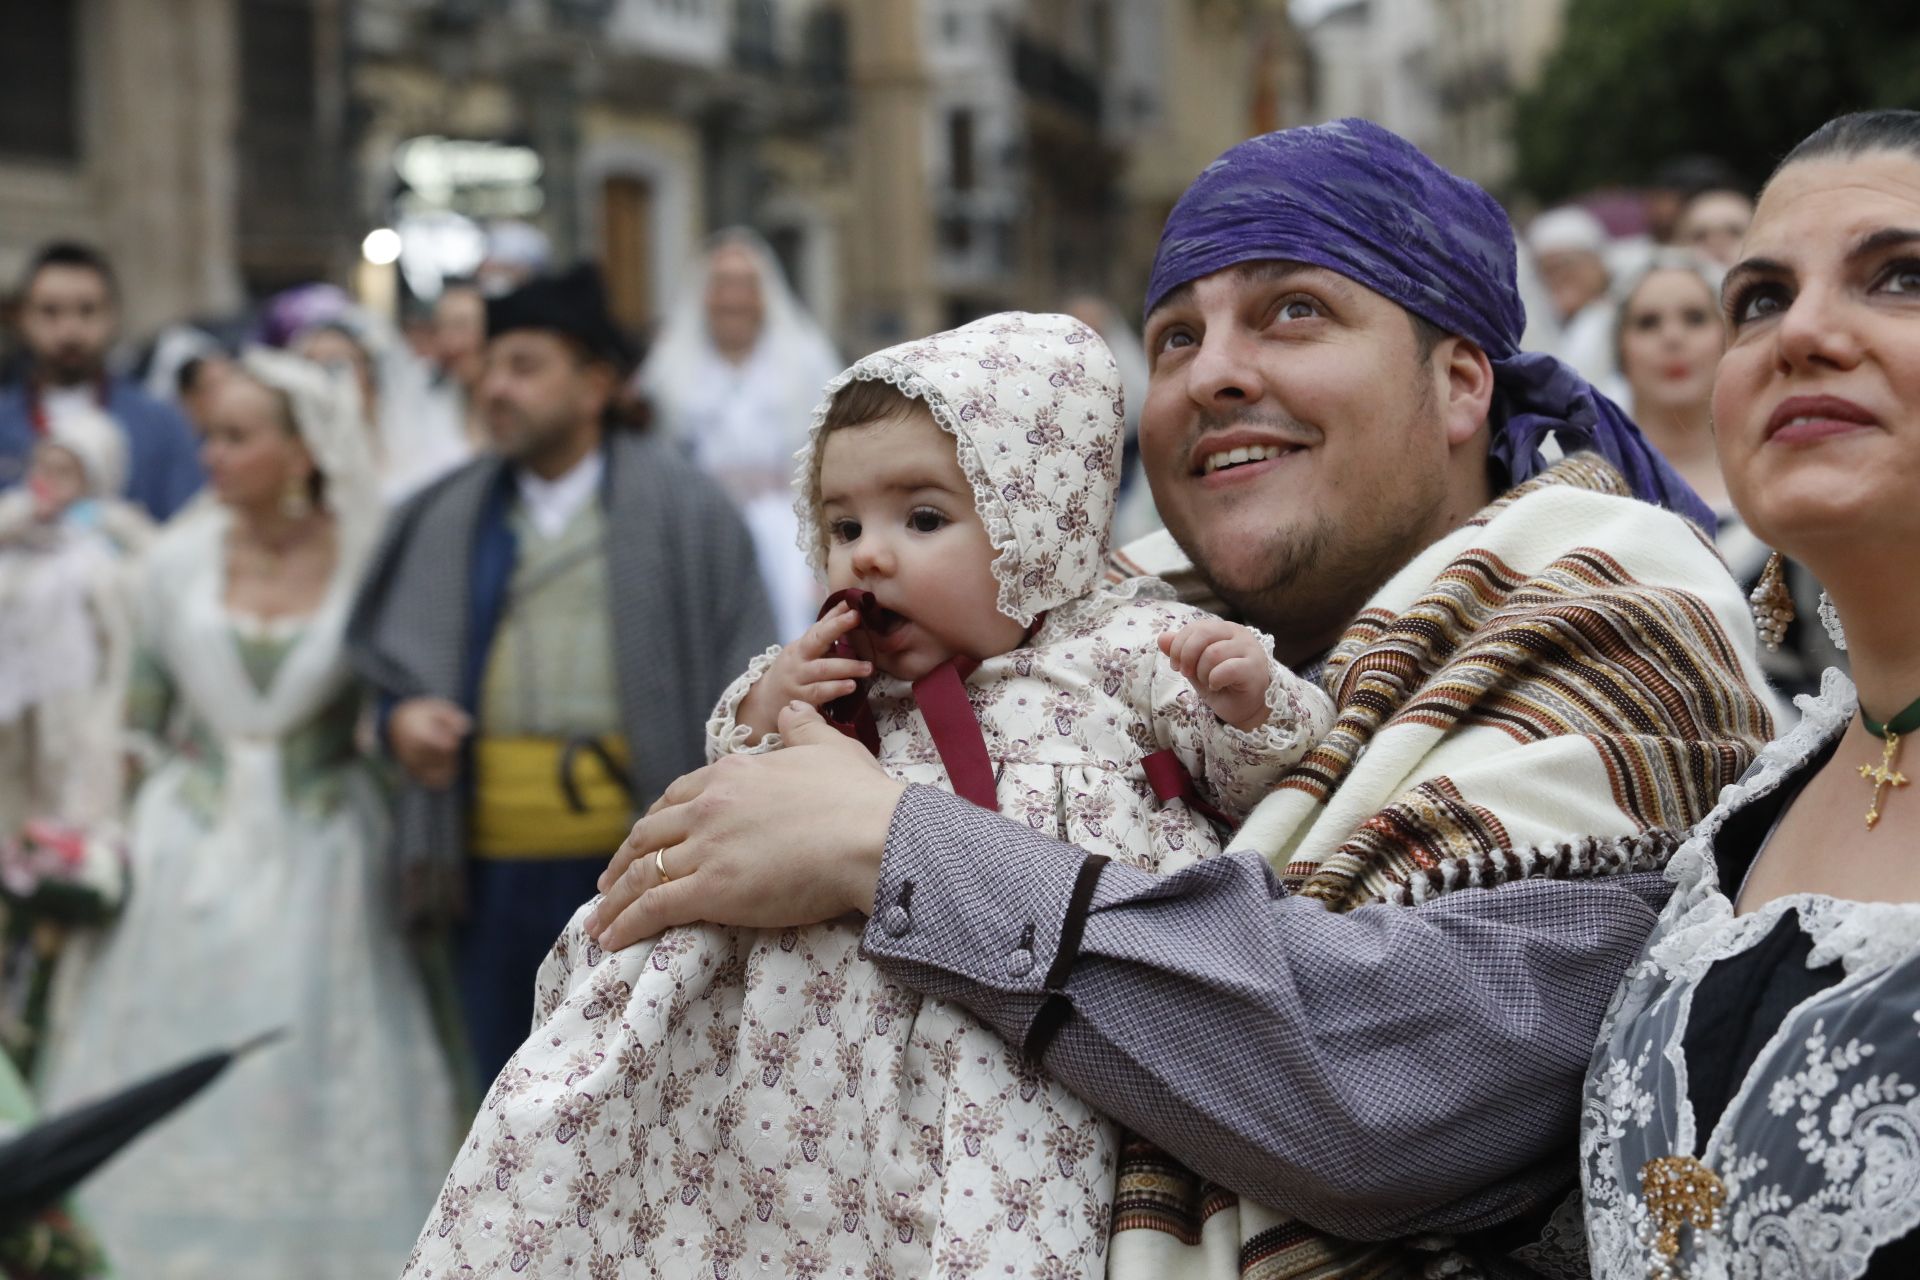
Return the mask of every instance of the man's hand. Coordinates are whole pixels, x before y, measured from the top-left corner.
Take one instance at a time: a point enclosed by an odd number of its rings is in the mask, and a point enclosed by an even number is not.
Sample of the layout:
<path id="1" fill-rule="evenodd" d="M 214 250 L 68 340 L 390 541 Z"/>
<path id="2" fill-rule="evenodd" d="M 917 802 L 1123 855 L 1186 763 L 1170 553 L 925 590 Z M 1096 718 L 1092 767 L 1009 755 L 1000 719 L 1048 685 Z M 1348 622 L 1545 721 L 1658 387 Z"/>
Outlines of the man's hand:
<path id="1" fill-rule="evenodd" d="M 1248 628 L 1215 617 L 1191 622 L 1176 633 L 1160 635 L 1158 644 L 1177 670 L 1193 684 L 1200 697 L 1221 720 L 1249 733 L 1256 730 L 1270 717 L 1265 698 L 1272 677 L 1267 653 L 1258 636 Z"/>
<path id="2" fill-rule="evenodd" d="M 843 601 L 780 652 L 772 665 L 742 700 L 736 722 L 749 725 L 754 731 L 750 742 L 757 743 L 762 736 L 775 730 L 781 710 L 796 699 L 816 708 L 855 691 L 857 679 L 872 674 L 872 663 L 829 656 L 834 643 L 860 625 L 860 615 Z"/>
<path id="3" fill-rule="evenodd" d="M 451 702 L 437 697 L 415 697 L 399 703 L 393 710 L 388 720 L 388 736 L 392 751 L 410 778 L 420 786 L 437 790 L 451 786 L 457 777 L 460 746 L 473 727 L 471 716 Z"/>
<path id="4" fill-rule="evenodd" d="M 860 745 L 835 730 L 804 702 L 783 708 L 776 726 L 788 744 L 780 751 L 758 756 L 730 756 L 675 781 L 634 828 L 598 881 L 604 898 L 585 927 L 606 950 L 618 950 L 676 925 L 700 921 L 747 927 L 776 928 L 816 923 L 871 909 L 892 812 L 906 786 L 888 777 Z M 670 880 L 662 885 L 654 859 L 659 852 Z"/>

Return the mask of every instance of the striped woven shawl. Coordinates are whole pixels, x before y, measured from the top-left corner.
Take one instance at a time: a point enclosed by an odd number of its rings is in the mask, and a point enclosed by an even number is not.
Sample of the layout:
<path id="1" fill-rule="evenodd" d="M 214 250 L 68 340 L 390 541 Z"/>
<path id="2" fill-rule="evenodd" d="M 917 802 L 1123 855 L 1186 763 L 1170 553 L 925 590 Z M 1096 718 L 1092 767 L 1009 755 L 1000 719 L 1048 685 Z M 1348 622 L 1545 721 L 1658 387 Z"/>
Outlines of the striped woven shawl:
<path id="1" fill-rule="evenodd" d="M 1380 590 L 1331 652 L 1322 680 L 1338 704 L 1335 728 L 1249 817 L 1234 846 L 1261 850 L 1292 889 L 1342 911 L 1373 902 L 1414 904 L 1446 892 L 1527 877 L 1575 878 L 1658 868 L 1772 734 L 1772 712 L 1743 595 L 1707 541 L 1682 519 L 1631 498 L 1620 475 L 1594 454 L 1579 454 L 1511 492 L 1410 563 Z M 1434 1258 L 1399 1243 L 1340 1242 L 1201 1180 L 1138 1139 L 1122 1154 L 1111 1277 L 1371 1275 L 1416 1274 Z M 1204 592 L 1169 539 L 1157 538 L 1115 557 L 1118 571 L 1166 576 L 1192 598 Z"/>

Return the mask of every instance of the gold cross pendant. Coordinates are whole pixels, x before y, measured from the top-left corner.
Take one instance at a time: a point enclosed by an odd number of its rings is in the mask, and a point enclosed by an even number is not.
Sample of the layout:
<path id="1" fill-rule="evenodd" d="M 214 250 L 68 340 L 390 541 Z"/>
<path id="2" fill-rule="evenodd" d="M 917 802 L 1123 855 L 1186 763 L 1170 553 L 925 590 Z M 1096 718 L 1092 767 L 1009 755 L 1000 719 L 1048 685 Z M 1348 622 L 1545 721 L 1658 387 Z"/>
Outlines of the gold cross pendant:
<path id="1" fill-rule="evenodd" d="M 1880 805 L 1887 788 L 1908 786 L 1909 779 L 1893 769 L 1900 741 L 1899 735 L 1889 731 L 1886 736 L 1882 762 L 1877 766 L 1859 765 L 1858 770 L 1861 777 L 1871 782 L 1874 787 L 1873 799 L 1866 816 L 1866 827 L 1870 830 L 1874 828 L 1880 816 Z"/>

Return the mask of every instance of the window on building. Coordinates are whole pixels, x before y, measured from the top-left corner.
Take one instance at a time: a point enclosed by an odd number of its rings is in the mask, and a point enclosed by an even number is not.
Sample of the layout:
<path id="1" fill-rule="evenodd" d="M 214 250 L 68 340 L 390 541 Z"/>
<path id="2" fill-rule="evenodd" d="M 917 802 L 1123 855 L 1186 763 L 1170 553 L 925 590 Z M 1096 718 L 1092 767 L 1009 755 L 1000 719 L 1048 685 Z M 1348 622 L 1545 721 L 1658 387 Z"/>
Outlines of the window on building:
<path id="1" fill-rule="evenodd" d="M 78 23 L 79 0 L 33 0 L 27 3 L 0 3 L 0 156 L 52 161 L 74 161 L 80 158 L 79 64 Z"/>
<path id="2" fill-rule="evenodd" d="M 248 289 L 264 293 L 326 276 L 350 227 L 348 154 L 344 143 L 338 97 L 325 91 L 327 85 L 338 84 L 339 68 L 321 37 L 321 25 L 333 12 L 314 0 L 249 0 L 237 6 L 238 29 L 237 211 L 240 267 Z"/>
<path id="3" fill-rule="evenodd" d="M 771 0 L 740 0 L 735 12 L 735 55 L 740 64 L 747 70 L 766 71 L 776 68 L 778 60 L 775 17 Z"/>
<path id="4" fill-rule="evenodd" d="M 651 182 L 639 177 L 624 175 L 607 178 L 602 189 L 602 257 L 609 298 L 609 308 L 617 322 L 631 333 L 643 330 L 653 319 L 654 194 Z"/>
<path id="5" fill-rule="evenodd" d="M 843 85 L 847 78 L 847 31 L 844 16 L 836 9 L 821 9 L 808 16 L 803 29 L 804 62 L 809 77 L 818 84 Z"/>
<path id="6" fill-rule="evenodd" d="M 973 111 L 966 109 L 956 109 L 948 113 L 949 187 L 955 191 L 971 191 L 975 185 L 975 132 Z"/>

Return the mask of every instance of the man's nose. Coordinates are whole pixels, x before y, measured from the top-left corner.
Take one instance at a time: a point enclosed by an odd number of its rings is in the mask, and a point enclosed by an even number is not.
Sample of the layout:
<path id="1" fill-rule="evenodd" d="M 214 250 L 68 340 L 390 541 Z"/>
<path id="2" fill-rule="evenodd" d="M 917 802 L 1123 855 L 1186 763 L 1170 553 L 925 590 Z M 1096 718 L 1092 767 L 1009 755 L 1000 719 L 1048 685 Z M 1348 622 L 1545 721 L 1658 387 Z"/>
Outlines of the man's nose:
<path id="1" fill-rule="evenodd" d="M 1225 402 L 1245 403 L 1259 400 L 1262 394 L 1259 373 L 1254 357 L 1256 344 L 1249 335 L 1232 331 L 1215 330 L 1206 334 L 1188 366 L 1189 396 L 1198 404 L 1212 406 Z"/>

